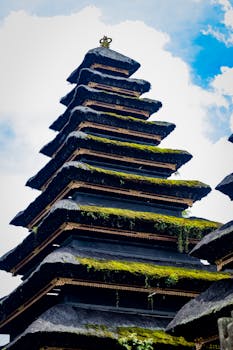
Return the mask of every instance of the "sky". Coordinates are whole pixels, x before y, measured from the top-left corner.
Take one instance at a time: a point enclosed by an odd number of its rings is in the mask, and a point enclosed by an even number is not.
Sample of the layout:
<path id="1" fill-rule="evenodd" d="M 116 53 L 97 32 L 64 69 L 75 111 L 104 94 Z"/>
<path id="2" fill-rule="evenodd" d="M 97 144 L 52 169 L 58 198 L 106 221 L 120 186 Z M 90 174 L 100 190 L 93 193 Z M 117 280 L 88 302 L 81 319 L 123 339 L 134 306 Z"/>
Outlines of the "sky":
<path id="1" fill-rule="evenodd" d="M 26 180 L 36 173 L 49 159 L 38 153 L 41 147 L 55 137 L 55 133 L 47 127 L 65 110 L 58 100 L 73 88 L 65 79 L 81 62 L 85 54 L 89 49 L 99 46 L 99 39 L 104 35 L 110 36 L 113 40 L 111 48 L 136 60 L 141 63 L 141 68 L 132 76 L 150 81 L 152 89 L 143 96 L 162 101 L 164 107 L 150 119 L 176 123 L 176 129 L 161 143 L 161 147 L 169 147 L 187 150 L 193 155 L 193 159 L 179 170 L 176 179 L 197 179 L 210 185 L 213 190 L 209 195 L 191 208 L 190 215 L 206 218 L 224 223 L 232 219 L 233 205 L 229 198 L 213 188 L 227 175 L 233 171 L 233 146 L 227 139 L 233 131 L 233 0 L 119 0 L 115 2 L 104 0 L 1 0 L 0 5 L 0 141 L 1 215 L 0 256 L 17 245 L 28 233 L 26 229 L 12 226 L 8 223 L 17 212 L 24 209 L 40 193 L 25 186 Z M 11 278 L 9 274 L 1 272 L 0 296 L 7 295 L 19 282 L 19 278 Z"/>

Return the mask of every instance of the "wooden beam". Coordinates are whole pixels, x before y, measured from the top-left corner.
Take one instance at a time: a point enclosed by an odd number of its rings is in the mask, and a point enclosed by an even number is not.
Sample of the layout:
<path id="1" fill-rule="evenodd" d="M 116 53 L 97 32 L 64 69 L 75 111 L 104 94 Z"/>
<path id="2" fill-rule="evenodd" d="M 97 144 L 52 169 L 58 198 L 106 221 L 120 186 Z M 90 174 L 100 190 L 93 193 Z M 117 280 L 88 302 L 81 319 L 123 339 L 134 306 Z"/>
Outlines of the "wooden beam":
<path id="1" fill-rule="evenodd" d="M 100 130 L 100 132 L 104 130 L 114 132 L 119 134 L 123 134 L 127 136 L 136 136 L 139 138 L 145 138 L 149 140 L 154 140 L 160 142 L 162 139 L 161 135 L 147 133 L 129 129 L 117 127 L 95 123 L 94 122 L 82 121 L 79 126 L 76 130 L 81 130 L 86 127 L 94 128 Z"/>
<path id="2" fill-rule="evenodd" d="M 54 203 L 59 200 L 63 199 L 68 196 L 71 191 L 83 189 L 98 191 L 108 195 L 113 193 L 121 195 L 127 195 L 131 199 L 144 198 L 153 201 L 158 201 L 166 203 L 175 204 L 183 204 L 188 206 L 192 206 L 193 200 L 186 198 L 179 198 L 165 195 L 149 193 L 147 192 L 134 190 L 102 185 L 98 184 L 93 184 L 86 182 L 79 181 L 73 180 L 46 206 L 44 210 L 43 210 L 27 225 L 28 229 L 32 229 L 46 214 Z"/>
<path id="3" fill-rule="evenodd" d="M 195 297 L 200 294 L 195 291 L 189 291 L 168 289 L 156 288 L 149 287 L 149 288 L 144 287 L 140 286 L 134 286 L 122 284 L 118 284 L 102 282 L 92 281 L 86 281 L 73 278 L 56 277 L 51 282 L 41 289 L 34 295 L 25 302 L 4 319 L 5 320 L 0 321 L 0 329 L 5 326 L 11 321 L 20 315 L 47 294 L 57 287 L 72 286 L 81 286 L 85 287 L 106 289 L 115 290 L 134 292 L 150 294 L 153 293 L 162 295 L 190 297 Z"/>
<path id="4" fill-rule="evenodd" d="M 34 249 L 22 260 L 9 271 L 14 275 L 16 275 L 20 269 L 21 269 L 31 261 L 35 257 L 47 247 L 51 244 L 63 233 L 67 233 L 67 238 L 69 234 L 69 231 L 73 230 L 86 231 L 107 234 L 112 235 L 116 235 L 133 238 L 137 238 L 155 241 L 169 242 L 173 243 L 177 243 L 178 237 L 174 237 L 152 233 L 135 231 L 131 230 L 132 231 L 117 228 L 117 229 L 105 227 L 88 225 L 82 224 L 81 223 L 65 222 L 58 229 L 39 245 Z M 195 244 L 200 240 L 194 239 L 190 239 L 188 243 Z"/>
<path id="5" fill-rule="evenodd" d="M 212 335 L 214 336 L 207 337 L 205 338 L 201 337 L 194 340 L 195 345 L 196 349 L 196 350 L 200 350 L 204 347 L 203 346 L 214 341 L 219 340 L 219 335 Z M 216 349 L 221 349 L 219 348 L 221 347 L 217 348 L 216 346 Z M 215 349 L 214 347 L 212 348 Z"/>
<path id="6" fill-rule="evenodd" d="M 105 65 L 97 63 L 95 63 L 90 66 L 91 70 L 92 69 L 100 68 L 104 70 L 109 70 L 114 72 L 118 72 L 125 75 L 127 77 L 129 76 L 129 72 L 128 70 L 116 67 Z"/>
<path id="7" fill-rule="evenodd" d="M 227 255 L 222 257 L 222 258 L 215 261 L 215 263 L 217 267 L 217 271 L 221 271 L 224 266 L 232 262 L 233 262 L 233 252 L 232 252 L 228 254 Z"/>
<path id="8" fill-rule="evenodd" d="M 106 153 L 84 148 L 78 148 L 64 161 L 66 162 L 76 160 L 78 156 L 83 155 L 91 156 L 98 158 L 103 162 L 105 159 L 114 161 L 114 164 L 118 164 L 117 161 L 122 162 L 124 166 L 128 166 L 130 164 L 141 166 L 145 165 L 151 168 L 155 171 L 154 168 L 164 169 L 169 171 L 176 171 L 177 167 L 177 164 L 162 162 L 153 161 L 147 160 L 143 160 L 139 158 L 131 157 L 124 156 L 116 154 L 112 154 Z M 53 177 L 57 174 L 64 164 L 62 166 L 58 168 L 48 180 L 41 188 L 42 192 L 43 191 L 47 188 L 48 184 L 52 181 Z M 54 155 L 55 156 L 60 149 L 60 147 Z"/>
<path id="9" fill-rule="evenodd" d="M 149 118 L 150 115 L 148 111 L 140 110 L 123 106 L 124 105 L 120 105 L 102 102 L 94 100 L 88 100 L 88 99 L 83 102 L 83 106 L 93 106 L 103 107 L 108 109 L 115 110 L 131 114 L 131 113 L 143 116 L 143 119 L 145 119 Z"/>
<path id="10" fill-rule="evenodd" d="M 138 91 L 134 91 L 118 87 L 114 86 L 112 86 L 95 82 L 89 82 L 88 85 L 89 86 L 93 88 L 97 88 L 97 89 L 109 91 L 117 93 L 131 96 L 138 97 L 140 96 L 140 93 Z"/>

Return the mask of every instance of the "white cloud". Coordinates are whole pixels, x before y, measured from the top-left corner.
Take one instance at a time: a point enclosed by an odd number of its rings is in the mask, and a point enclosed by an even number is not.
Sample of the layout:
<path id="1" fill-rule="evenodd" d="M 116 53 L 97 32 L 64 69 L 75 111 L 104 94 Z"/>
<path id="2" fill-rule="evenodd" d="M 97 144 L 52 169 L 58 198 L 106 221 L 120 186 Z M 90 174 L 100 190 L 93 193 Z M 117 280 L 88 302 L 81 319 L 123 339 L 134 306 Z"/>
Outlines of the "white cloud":
<path id="1" fill-rule="evenodd" d="M 214 0 L 213 3 L 219 4 L 222 8 L 224 12 L 222 23 L 225 27 L 225 30 L 219 30 L 210 25 L 209 25 L 207 29 L 202 31 L 202 34 L 206 35 L 210 35 L 212 36 L 219 41 L 223 42 L 227 47 L 229 47 L 233 45 L 233 7 L 230 2 L 229 0 Z"/>
<path id="2" fill-rule="evenodd" d="M 1 95 L 0 114 L 3 120 L 9 122 L 17 137 L 4 151 L 5 160 L 1 169 L 2 201 L 4 205 L 4 216 L 1 220 L 1 254 L 16 245 L 26 234 L 26 230 L 7 225 L 9 221 L 18 211 L 23 209 L 37 196 L 38 192 L 24 187 L 25 181 L 39 170 L 47 160 L 44 156 L 38 154 L 38 150 L 55 135 L 47 129 L 49 125 L 64 109 L 58 102 L 59 98 L 72 88 L 64 81 L 71 71 L 80 64 L 86 52 L 91 48 L 98 46 L 99 40 L 105 33 L 113 38 L 112 48 L 139 61 L 143 65 L 135 76 L 146 79 L 152 83 L 152 89 L 148 96 L 163 101 L 163 109 L 152 118 L 174 122 L 178 125 L 174 132 L 163 142 L 162 146 L 186 149 L 195 157 L 180 171 L 182 178 L 201 180 L 215 187 L 222 178 L 232 171 L 232 145 L 221 138 L 215 145 L 205 137 L 205 131 L 209 126 L 207 121 L 209 106 L 228 107 L 228 101 L 224 96 L 229 89 L 227 84 L 219 83 L 223 75 L 227 76 L 225 68 L 213 83 L 213 91 L 208 91 L 192 84 L 188 65 L 180 59 L 174 56 L 164 48 L 169 39 L 167 34 L 155 30 L 138 21 L 126 21 L 116 25 L 107 25 L 102 22 L 100 11 L 94 7 L 89 7 L 72 15 L 46 18 L 31 16 L 22 11 L 15 12 L 8 16 L 0 28 L 0 46 L 5 48 L 0 57 L 0 85 Z M 228 198 L 214 190 L 206 199 L 194 206 L 193 214 L 225 222 L 231 218 L 233 207 Z M 3 294 L 9 291 L 4 289 Z"/>
<path id="3" fill-rule="evenodd" d="M 231 97 L 233 103 L 233 68 L 231 67 L 227 67 L 223 66 L 222 68 L 221 66 L 221 74 L 220 74 L 216 76 L 215 77 L 212 82 L 212 85 L 217 92 L 219 92 L 220 95 L 226 95 Z"/>

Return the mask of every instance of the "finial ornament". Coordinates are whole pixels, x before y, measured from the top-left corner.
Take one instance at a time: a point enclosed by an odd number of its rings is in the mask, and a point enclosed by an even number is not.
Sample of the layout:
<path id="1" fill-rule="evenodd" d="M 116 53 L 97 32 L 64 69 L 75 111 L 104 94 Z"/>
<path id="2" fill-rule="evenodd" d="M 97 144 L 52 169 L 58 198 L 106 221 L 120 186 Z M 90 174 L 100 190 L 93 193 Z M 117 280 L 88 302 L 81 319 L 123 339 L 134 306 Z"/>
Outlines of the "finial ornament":
<path id="1" fill-rule="evenodd" d="M 109 48 L 110 46 L 111 41 L 112 43 L 112 38 L 108 38 L 107 36 L 103 36 L 102 40 L 101 38 L 99 42 L 101 47 Z"/>

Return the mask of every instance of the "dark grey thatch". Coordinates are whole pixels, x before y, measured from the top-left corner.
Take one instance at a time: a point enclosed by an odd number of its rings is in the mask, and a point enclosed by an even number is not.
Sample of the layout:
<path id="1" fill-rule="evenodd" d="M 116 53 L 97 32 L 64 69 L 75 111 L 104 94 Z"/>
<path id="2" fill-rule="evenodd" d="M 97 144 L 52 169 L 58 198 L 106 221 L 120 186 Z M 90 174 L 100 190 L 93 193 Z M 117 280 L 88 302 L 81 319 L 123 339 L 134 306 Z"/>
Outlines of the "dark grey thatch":
<path id="1" fill-rule="evenodd" d="M 233 237 L 233 220 L 221 226 L 219 229 L 218 229 L 205 236 L 193 249 L 190 254 L 201 259 L 207 260 L 211 263 L 215 263 L 216 260 L 220 259 L 233 251 L 233 245 L 232 247 Z"/>
<path id="2" fill-rule="evenodd" d="M 140 66 L 140 64 L 134 60 L 117 52 L 107 48 L 99 47 L 89 50 L 85 56 L 83 61 L 79 67 L 73 71 L 67 79 L 71 83 L 76 83 L 78 79 L 81 69 L 86 68 L 90 68 L 92 64 L 96 63 L 128 70 L 129 72 L 129 76 L 133 74 Z M 122 74 L 118 72 L 111 71 L 111 75 L 122 76 Z M 103 71 L 101 68 L 96 68 L 96 70 Z"/>
<path id="3" fill-rule="evenodd" d="M 200 295 L 183 306 L 168 326 L 167 330 L 173 334 L 178 335 L 183 335 L 186 339 L 193 340 L 202 337 L 207 338 L 210 336 L 218 334 L 217 321 L 219 317 L 230 316 L 233 306 L 233 279 L 214 282 L 206 291 L 200 294 Z"/>
<path id="4" fill-rule="evenodd" d="M 124 174 L 106 170 L 105 169 L 92 167 L 84 163 L 78 162 L 66 162 L 49 184 L 45 191 L 40 194 L 25 210 L 18 213 L 10 223 L 19 226 L 26 226 L 48 205 L 65 189 L 70 182 L 75 180 L 100 185 L 104 182 L 105 186 L 109 186 L 124 189 L 140 190 L 144 192 L 176 197 L 179 198 L 188 198 L 194 201 L 199 200 L 208 194 L 211 190 L 209 186 L 201 182 L 197 181 L 169 180 L 165 179 L 158 179 L 147 177 L 134 176 L 129 174 Z M 111 200 L 111 204 L 106 206 L 116 207 L 124 204 L 125 194 L 120 194 L 115 198 L 122 201 L 122 204 L 118 201 L 116 206 L 114 203 L 115 197 Z M 148 200 L 144 198 L 143 193 L 139 199 L 138 197 L 138 203 L 146 204 Z M 179 203 L 178 210 L 183 210 L 189 206 L 185 203 Z M 85 196 L 85 203 L 88 203 Z M 175 211 L 177 209 L 174 203 Z M 156 203 L 152 206 L 155 207 Z M 143 212 L 142 207 L 140 208 Z M 145 209 L 144 211 L 149 211 Z"/>
<path id="5" fill-rule="evenodd" d="M 22 305 L 29 300 L 53 280 L 56 278 L 65 278 L 70 280 L 70 289 L 65 289 L 67 298 L 71 295 L 70 300 L 75 300 L 88 305 L 89 309 L 93 309 L 93 305 L 100 304 L 99 300 L 101 299 L 103 304 L 105 292 L 98 296 L 98 290 L 92 284 L 92 280 L 101 285 L 108 283 L 120 285 L 136 286 L 149 291 L 152 288 L 167 288 L 170 275 L 171 267 L 167 267 L 163 265 L 162 270 L 167 271 L 167 275 L 157 273 L 153 276 L 147 275 L 139 269 L 137 272 L 130 271 L 130 262 L 138 263 L 138 266 L 144 262 L 144 268 L 149 261 L 147 255 L 144 259 L 128 258 L 121 256 L 119 259 L 119 253 L 110 248 L 109 252 L 103 251 L 93 251 L 89 248 L 85 249 L 78 243 L 74 241 L 67 246 L 59 249 L 48 255 L 33 273 L 14 291 L 1 301 L 0 321 L 4 320 Z M 24 310 L 4 326 L 2 330 L 12 332 L 13 326 L 15 329 L 15 334 L 20 333 L 36 317 L 47 308 L 54 304 L 55 300 L 44 295 L 41 300 L 36 300 L 34 304 L 30 306 L 30 313 Z M 144 310 L 143 315 L 144 321 L 138 318 L 140 328 L 149 326 L 145 323 L 147 316 L 152 320 L 153 327 L 164 327 L 174 316 L 174 312 L 170 311 L 164 311 L 154 306 L 153 314 Z M 197 290 L 204 289 L 212 282 L 209 280 L 205 280 L 205 272 L 200 271 L 200 276 L 193 280 L 185 275 L 169 288 L 175 290 L 186 290 L 188 284 L 188 290 Z M 140 316 L 140 308 L 137 303 L 134 307 L 130 306 L 126 306 L 121 315 L 117 321 L 118 326 L 122 324 L 128 327 L 127 314 L 136 314 Z M 71 287 L 74 280 L 90 282 L 93 293 L 91 300 L 88 293 L 85 301 L 85 294 L 80 290 L 78 294 L 76 287 Z M 109 268 L 107 266 L 103 269 L 91 265 L 91 261 L 96 262 L 96 259 L 105 263 L 110 262 Z M 116 260 L 120 263 L 124 263 L 125 269 L 114 269 L 110 268 L 112 260 Z M 115 314 L 119 313 L 115 305 L 100 307 L 114 308 Z M 60 330 L 63 329 L 64 323 L 61 324 L 53 320 L 53 324 L 59 324 Z M 45 322 L 47 333 L 50 329 L 50 324 Z M 75 327 L 73 321 L 69 318 L 71 327 Z M 89 258 L 89 262 L 83 261 L 82 258 Z M 89 324 L 88 317 L 82 319 Z M 148 268 L 152 268 L 153 264 L 149 263 Z M 67 281 L 64 289 L 68 287 L 69 283 Z M 34 330 L 35 323 L 29 329 Z M 109 317 L 109 323 L 113 322 L 111 317 Z M 144 285 L 147 280 L 148 288 Z M 180 302 L 180 297 L 178 294 L 178 302 Z M 60 319 L 65 321 L 66 317 Z M 61 291 L 61 298 L 63 294 Z M 79 324 L 76 325 L 78 329 Z"/>
<path id="6" fill-rule="evenodd" d="M 117 349 L 122 349 L 118 343 L 118 339 L 123 329 L 129 330 L 132 326 L 132 331 L 139 327 L 148 330 L 155 330 L 163 326 L 163 322 L 150 315 L 141 314 L 132 312 L 127 314 L 126 312 L 106 309 L 99 307 L 90 307 L 73 303 L 62 303 L 54 306 L 45 312 L 35 321 L 16 339 L 6 346 L 5 350 L 20 350 L 25 349 L 36 350 L 43 346 L 56 346 L 68 348 L 86 347 L 95 350 L 102 348 Z M 170 349 L 170 343 L 165 347 L 160 349 Z M 182 349 L 186 349 L 185 345 Z"/>
<path id="7" fill-rule="evenodd" d="M 150 87 L 150 83 L 144 80 L 118 77 L 107 74 L 104 74 L 95 70 L 86 68 L 88 69 L 81 69 L 77 82 L 78 85 L 88 85 L 89 82 L 95 83 L 102 84 L 114 87 L 126 89 L 132 91 L 138 92 L 141 94 L 149 91 Z M 67 95 L 62 98 L 60 102 L 65 105 L 68 106 L 71 102 L 74 96 L 76 87 L 67 94 Z"/>
<path id="8" fill-rule="evenodd" d="M 127 218 L 127 209 L 125 216 L 123 209 L 120 215 L 117 211 L 107 215 L 106 211 L 101 210 L 98 214 L 98 208 L 93 207 L 93 211 L 81 209 L 76 202 L 69 200 L 62 200 L 55 203 L 51 208 L 48 214 L 42 221 L 35 231 L 32 231 L 23 241 L 23 242 L 6 254 L 0 260 L 0 270 L 10 271 L 30 254 L 33 250 L 39 246 L 56 232 L 63 223 L 67 222 L 84 224 L 91 227 L 96 226 L 108 228 L 118 229 L 119 235 L 126 230 L 133 232 L 151 233 L 151 235 L 158 233 L 177 237 L 181 233 L 178 233 L 178 227 L 167 224 L 163 220 L 163 216 L 154 214 L 154 220 L 145 219 L 144 213 L 138 214 L 134 220 L 129 216 Z M 134 254 L 139 256 L 138 249 L 140 248 L 144 259 L 150 257 L 148 251 L 153 251 L 153 261 L 159 263 L 159 262 L 169 260 L 177 266 L 184 266 L 192 268 L 207 269 L 200 263 L 199 259 L 193 258 L 187 255 L 171 250 L 170 243 L 168 243 L 169 247 L 165 248 L 165 241 L 160 241 L 152 243 L 151 238 L 147 241 L 143 240 L 138 247 L 138 240 L 130 239 L 130 243 L 133 248 Z M 21 267 L 17 273 L 24 275 L 30 269 L 34 269 L 48 253 L 55 250 L 51 243 L 47 248 L 38 253 L 33 259 L 25 265 Z M 77 239 L 81 239 L 97 245 L 98 239 L 104 238 L 102 233 L 100 238 L 97 232 L 89 231 L 85 232 L 83 236 L 80 231 L 75 229 L 69 231 L 71 235 Z M 64 231 L 52 242 L 62 244 L 67 238 L 67 231 Z M 185 232 L 186 228 L 193 221 L 190 219 L 183 219 L 181 226 L 181 232 Z M 199 234 L 204 235 L 211 231 L 214 227 L 210 224 L 203 229 L 199 229 Z M 119 249 L 123 251 L 124 246 L 129 246 L 129 241 L 123 241 Z M 109 239 L 114 240 L 111 234 L 109 238 L 105 237 L 107 243 Z M 110 249 L 115 252 L 117 244 Z M 159 228 L 155 230 L 155 223 L 159 224 Z M 116 242 L 118 242 L 118 236 L 115 236 Z M 194 227 L 195 233 L 198 228 Z M 204 221 L 207 225 L 209 221 Z M 175 248 L 177 243 L 173 243 Z"/>
<path id="9" fill-rule="evenodd" d="M 233 173 L 231 173 L 231 174 L 225 177 L 216 187 L 216 189 L 225 194 L 228 195 L 231 200 L 233 200 Z"/>
<path id="10" fill-rule="evenodd" d="M 228 140 L 233 143 L 233 133 L 229 138 Z"/>
<path id="11" fill-rule="evenodd" d="M 91 100 L 96 101 L 107 104 L 106 108 L 102 107 L 100 108 L 104 111 L 116 113 L 116 109 L 113 105 L 120 105 L 124 107 L 133 109 L 136 111 L 130 113 L 130 116 L 138 118 L 143 120 L 147 120 L 149 118 L 146 116 L 141 114 L 140 111 L 146 112 L 150 115 L 158 111 L 162 107 L 162 103 L 159 101 L 146 98 L 129 97 L 127 96 L 95 89 L 84 85 L 79 85 L 76 89 L 73 99 L 64 113 L 56 119 L 50 127 L 52 129 L 59 130 L 69 121 L 70 115 L 71 110 L 75 107 L 79 105 L 83 105 L 87 100 Z M 122 110 L 119 112 L 123 115 L 129 115 L 129 113 Z M 98 110 L 98 108 L 92 107 Z"/>
<path id="12" fill-rule="evenodd" d="M 104 159 L 104 154 L 114 155 L 116 161 L 119 157 L 121 161 L 121 156 L 134 158 L 139 160 L 149 160 L 152 162 L 160 163 L 158 162 L 175 164 L 176 166 L 175 170 L 164 168 L 156 168 L 156 164 L 151 170 L 143 170 L 142 165 L 140 170 L 137 165 L 128 163 L 127 166 L 127 171 L 134 173 L 138 173 L 142 175 L 150 173 L 155 176 L 159 173 L 160 176 L 167 177 L 177 170 L 181 166 L 187 162 L 192 158 L 192 155 L 185 151 L 180 150 L 162 149 L 156 147 L 140 147 L 142 148 L 135 147 L 131 144 L 117 141 L 110 141 L 104 138 L 96 138 L 83 132 L 77 131 L 69 134 L 63 145 L 54 157 L 34 176 L 27 181 L 26 185 L 35 188 L 39 189 L 46 183 L 77 149 L 82 148 L 104 153 L 102 156 Z M 110 169 L 119 171 L 121 167 L 119 163 L 114 164 L 109 164 Z M 91 160 L 91 164 L 95 165 L 95 160 Z M 88 164 L 87 156 L 83 155 Z M 105 165 L 107 168 L 108 161 L 106 159 Z M 96 165 L 99 166 L 99 162 L 97 158 Z M 123 168 L 125 171 L 126 163 Z"/>
<path id="13" fill-rule="evenodd" d="M 88 212 L 82 211 L 75 202 L 68 200 L 62 200 L 54 204 L 48 214 L 37 228 L 36 232 L 32 231 L 18 246 L 7 253 L 0 259 L 0 269 L 7 271 L 11 271 L 14 267 L 29 255 L 33 250 L 39 246 L 53 234 L 64 222 L 79 223 L 92 226 L 92 225 L 119 229 L 119 234 L 121 229 L 125 230 L 145 232 L 153 234 L 154 230 L 154 222 L 146 221 L 138 218 L 135 221 L 134 228 L 131 227 L 132 223 L 131 219 L 126 217 L 112 214 L 107 218 L 103 219 L 101 215 L 98 216 L 94 211 L 92 215 L 88 215 Z M 160 246 L 160 241 L 152 244 L 150 240 L 147 247 L 145 242 L 139 246 L 132 241 L 131 245 L 135 256 L 136 257 L 157 263 L 169 260 L 178 266 L 184 266 L 192 268 L 204 269 L 204 266 L 200 263 L 199 259 L 192 258 L 185 254 L 170 250 Z M 98 243 L 98 235 L 95 241 L 95 234 L 91 232 L 83 237 L 79 231 L 74 229 L 70 233 L 74 235 L 77 233 L 76 239 L 80 239 L 85 242 L 87 249 L 96 250 L 100 249 Z M 20 270 L 19 274 L 24 274 L 35 265 L 41 262 L 45 255 L 54 250 L 51 244 L 45 251 L 38 253 L 33 262 L 29 262 L 29 266 L 23 266 Z M 121 250 L 125 257 L 125 248 L 129 249 L 129 242 L 124 242 L 119 246 L 112 242 L 113 246 L 108 248 L 110 255 L 118 251 L 117 256 L 121 255 Z M 65 232 L 58 237 L 58 242 L 61 243 L 68 238 Z M 108 241 L 106 238 L 106 244 L 102 243 L 103 247 L 102 249 L 106 250 L 108 246 Z M 81 244 L 84 248 L 84 242 Z M 167 230 L 169 234 L 169 226 Z M 163 241 L 161 245 L 165 245 Z M 88 240 L 90 243 L 88 246 Z"/>
<path id="14" fill-rule="evenodd" d="M 147 134 L 148 136 L 159 135 L 161 139 L 165 138 L 168 134 L 174 130 L 175 126 L 174 124 L 165 122 L 157 121 L 149 122 L 134 118 L 130 118 L 115 114 L 110 114 L 94 110 L 88 107 L 78 106 L 71 110 L 70 118 L 69 121 L 53 140 L 42 148 L 40 152 L 51 157 L 55 151 L 63 144 L 67 136 L 72 132 L 76 130 L 81 123 L 85 121 L 94 123 L 100 126 L 104 125 L 123 128 L 127 130 L 134 131 L 138 131 Z M 153 145 L 158 145 L 159 141 L 152 139 L 148 139 L 144 140 L 142 136 L 141 141 L 145 141 L 145 143 L 149 143 Z M 128 141 L 129 136 L 125 135 L 122 135 L 122 140 Z M 106 132 L 103 129 L 102 133 L 104 136 Z M 107 136 L 111 138 L 111 134 L 110 137 L 107 133 Z"/>
<path id="15" fill-rule="evenodd" d="M 129 271 L 114 271 L 110 269 L 107 274 L 107 270 L 97 270 L 80 261 L 81 258 L 88 258 L 106 261 L 112 260 L 119 261 L 152 263 L 153 257 L 137 258 L 127 255 L 126 248 L 119 255 L 120 249 L 116 251 L 96 249 L 90 249 L 91 244 L 86 247 L 82 247 L 78 242 L 74 241 L 67 246 L 59 249 L 49 254 L 29 277 L 9 295 L 1 301 L 0 318 L 0 323 L 18 308 L 32 298 L 55 278 L 66 278 L 71 280 L 75 279 L 82 281 L 90 282 L 94 281 L 100 284 L 107 283 L 130 286 L 135 285 L 145 288 L 145 280 L 146 276 L 142 273 L 132 273 Z M 44 295 L 42 301 L 38 301 L 31 305 L 29 314 L 25 311 L 13 320 L 8 322 L 5 326 L 1 327 L 1 331 L 6 332 L 12 332 L 12 327 L 16 328 L 15 333 L 19 333 L 22 327 L 27 326 L 40 312 L 54 303 L 54 298 L 47 297 Z M 151 280 L 151 287 L 155 287 L 159 284 L 163 288 L 166 284 L 167 278 L 158 276 L 156 280 Z M 76 295 L 76 299 L 80 298 L 81 293 L 81 299 L 84 303 L 95 304 L 95 294 L 92 299 L 85 300 L 85 292 L 80 292 Z M 209 285 L 209 281 L 202 281 L 202 288 Z M 177 286 L 178 290 L 184 282 L 180 281 Z M 103 289 L 103 301 L 100 303 L 105 305 L 104 300 L 105 291 Z M 169 320 L 174 316 L 174 312 L 170 312 L 171 315 Z M 131 304 L 127 310 L 133 309 Z M 168 318 L 169 311 L 164 318 Z M 95 288 L 91 286 L 94 294 Z M 141 308 L 135 305 L 134 308 Z M 134 255 L 137 256 L 137 251 Z M 76 289 L 74 288 L 74 294 Z"/>

